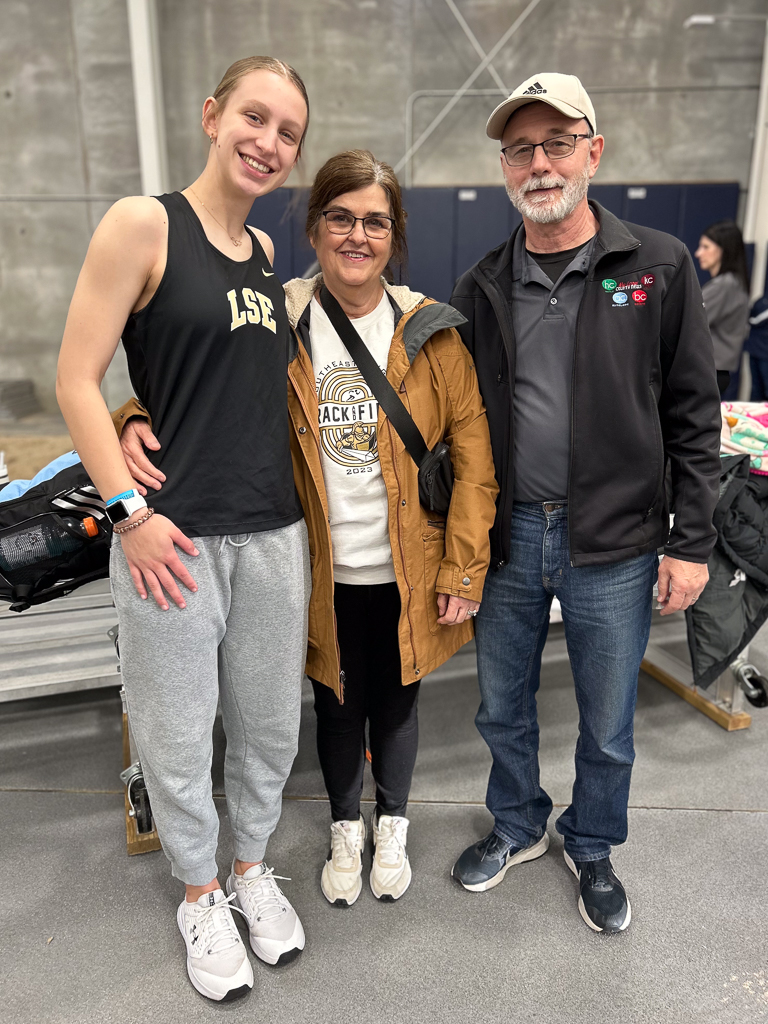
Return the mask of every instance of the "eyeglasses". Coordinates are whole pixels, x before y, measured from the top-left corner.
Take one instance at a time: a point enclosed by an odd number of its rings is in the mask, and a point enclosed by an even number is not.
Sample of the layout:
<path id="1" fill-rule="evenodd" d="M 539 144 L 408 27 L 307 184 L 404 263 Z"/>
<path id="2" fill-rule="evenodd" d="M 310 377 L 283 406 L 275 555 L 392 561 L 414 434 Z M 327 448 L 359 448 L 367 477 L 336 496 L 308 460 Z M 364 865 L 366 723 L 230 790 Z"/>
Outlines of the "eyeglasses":
<path id="1" fill-rule="evenodd" d="M 357 220 L 362 222 L 364 232 L 368 237 L 381 239 L 387 237 L 392 230 L 393 218 L 378 216 L 355 217 L 348 213 L 337 211 L 322 211 L 322 215 L 325 219 L 329 232 L 339 235 L 347 235 L 351 233 Z"/>
<path id="2" fill-rule="evenodd" d="M 525 166 L 531 163 L 534 155 L 535 149 L 540 146 L 551 161 L 565 158 L 571 155 L 575 150 L 577 140 L 584 138 L 589 139 L 594 137 L 590 134 L 568 134 L 551 138 L 536 144 L 513 145 L 502 149 L 506 163 L 510 166 Z"/>

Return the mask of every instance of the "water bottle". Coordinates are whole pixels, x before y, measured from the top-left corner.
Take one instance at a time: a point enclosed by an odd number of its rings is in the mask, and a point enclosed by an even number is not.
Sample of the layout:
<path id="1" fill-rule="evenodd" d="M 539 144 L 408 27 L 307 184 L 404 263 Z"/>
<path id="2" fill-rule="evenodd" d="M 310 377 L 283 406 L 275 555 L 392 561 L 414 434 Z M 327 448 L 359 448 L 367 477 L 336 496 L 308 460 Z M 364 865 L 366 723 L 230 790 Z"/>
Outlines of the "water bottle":
<path id="1" fill-rule="evenodd" d="M 83 519 L 67 516 L 58 518 L 79 536 L 73 535 L 52 517 L 43 518 L 36 522 L 24 524 L 17 529 L 0 535 L 0 571 L 7 572 L 33 566 L 37 563 L 58 558 L 80 548 L 84 542 L 99 535 L 99 528 L 93 516 Z"/>

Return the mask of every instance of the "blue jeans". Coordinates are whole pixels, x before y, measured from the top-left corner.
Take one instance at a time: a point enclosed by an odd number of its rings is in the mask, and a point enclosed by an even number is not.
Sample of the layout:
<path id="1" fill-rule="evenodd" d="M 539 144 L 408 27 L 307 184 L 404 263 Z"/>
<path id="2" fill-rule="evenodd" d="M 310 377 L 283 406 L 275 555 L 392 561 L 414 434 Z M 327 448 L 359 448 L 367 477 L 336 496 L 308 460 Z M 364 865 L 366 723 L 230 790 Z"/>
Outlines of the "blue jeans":
<path id="1" fill-rule="evenodd" d="M 576 776 L 570 805 L 560 816 L 555 826 L 564 839 L 565 849 L 574 860 L 589 861 L 609 856 L 612 845 L 622 844 L 627 838 L 627 810 L 633 754 L 633 725 L 639 669 L 649 637 L 653 592 L 658 562 L 654 552 L 617 564 L 573 568 L 570 564 L 566 505 L 516 503 L 513 510 L 510 563 L 487 576 L 481 608 L 475 622 L 481 704 L 475 721 L 494 758 L 485 801 L 495 820 L 495 832 L 516 847 L 526 847 L 542 837 L 553 805 L 540 783 L 538 755 L 539 733 L 535 695 L 539 687 L 541 657 L 547 635 L 552 597 L 559 597 L 579 711 L 579 734 L 575 757 Z"/>
<path id="2" fill-rule="evenodd" d="M 760 358 L 750 354 L 750 365 L 752 380 L 750 401 L 755 402 L 764 402 L 768 400 L 768 359 Z"/>

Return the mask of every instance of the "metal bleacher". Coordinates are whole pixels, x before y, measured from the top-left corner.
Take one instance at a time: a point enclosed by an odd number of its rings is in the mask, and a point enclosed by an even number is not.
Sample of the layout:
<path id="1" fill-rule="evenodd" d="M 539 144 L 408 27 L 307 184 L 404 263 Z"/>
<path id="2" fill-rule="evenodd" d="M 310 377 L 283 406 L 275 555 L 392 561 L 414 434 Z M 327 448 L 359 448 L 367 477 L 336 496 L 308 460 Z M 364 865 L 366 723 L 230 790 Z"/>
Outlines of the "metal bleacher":
<path id="1" fill-rule="evenodd" d="M 0 604 L 0 702 L 87 689 L 120 685 L 120 678 L 114 644 L 107 631 L 117 623 L 117 614 L 113 604 L 108 580 L 101 580 L 87 585 L 70 595 L 45 604 L 35 606 L 22 613 L 11 612 L 6 604 Z"/>

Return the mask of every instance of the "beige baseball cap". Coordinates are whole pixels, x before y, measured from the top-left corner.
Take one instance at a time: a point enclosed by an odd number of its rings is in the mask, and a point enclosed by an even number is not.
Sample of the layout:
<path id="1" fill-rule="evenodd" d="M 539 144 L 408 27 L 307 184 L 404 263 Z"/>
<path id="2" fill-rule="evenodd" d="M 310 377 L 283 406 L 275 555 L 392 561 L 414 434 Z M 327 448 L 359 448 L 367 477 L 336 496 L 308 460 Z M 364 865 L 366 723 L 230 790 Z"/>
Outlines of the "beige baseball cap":
<path id="1" fill-rule="evenodd" d="M 487 122 L 486 133 L 490 139 L 501 140 L 507 122 L 516 109 L 524 105 L 534 102 L 542 102 L 551 106 L 566 116 L 573 118 L 586 118 L 595 133 L 597 129 L 594 108 L 588 95 L 580 80 L 575 76 L 556 73 L 544 73 L 532 76 L 525 81 L 504 101 L 495 108 Z"/>

